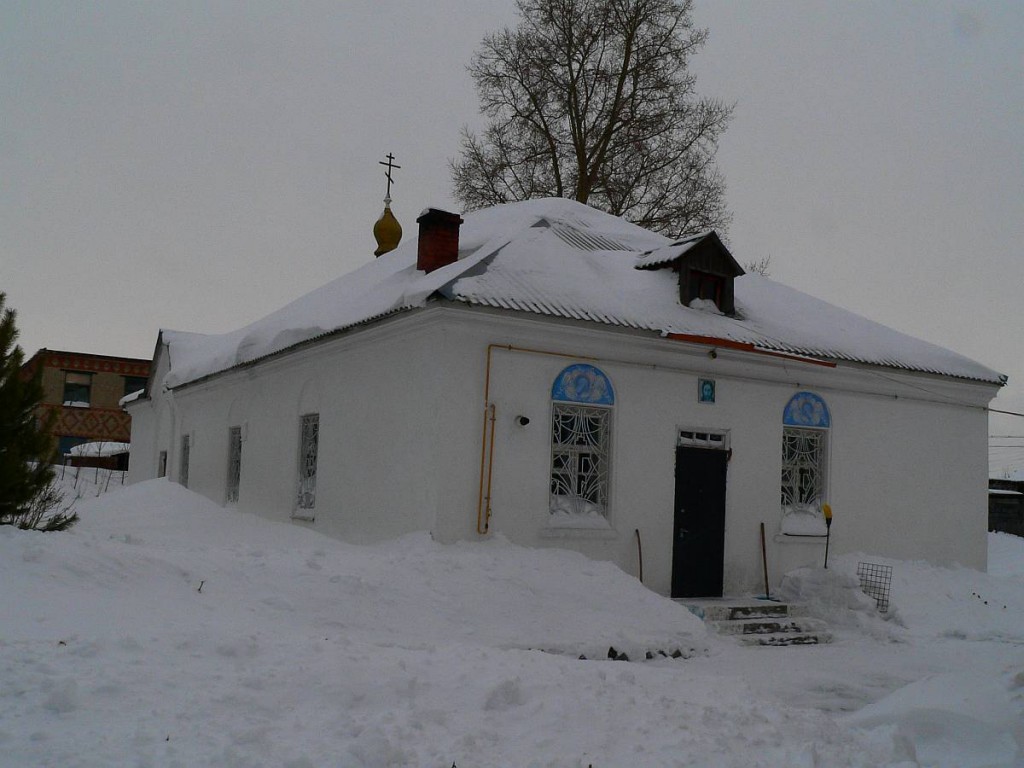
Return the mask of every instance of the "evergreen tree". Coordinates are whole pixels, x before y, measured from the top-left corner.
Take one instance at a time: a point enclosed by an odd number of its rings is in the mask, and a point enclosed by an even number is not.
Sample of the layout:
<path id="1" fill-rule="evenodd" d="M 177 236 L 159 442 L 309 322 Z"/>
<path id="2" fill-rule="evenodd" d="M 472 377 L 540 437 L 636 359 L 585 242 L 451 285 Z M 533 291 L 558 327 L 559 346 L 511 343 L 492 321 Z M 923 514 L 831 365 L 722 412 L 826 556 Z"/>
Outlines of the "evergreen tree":
<path id="1" fill-rule="evenodd" d="M 59 530 L 69 527 L 78 517 L 68 509 L 56 510 L 61 502 L 61 495 L 52 484 L 54 473 L 52 462 L 55 451 L 51 431 L 53 412 L 43 417 L 38 407 L 44 395 L 41 379 L 42 370 L 38 369 L 30 376 L 24 375 L 21 369 L 24 362 L 23 351 L 15 343 L 18 334 L 14 310 L 5 307 L 6 295 L 0 291 L 0 524 L 43 530 Z"/>

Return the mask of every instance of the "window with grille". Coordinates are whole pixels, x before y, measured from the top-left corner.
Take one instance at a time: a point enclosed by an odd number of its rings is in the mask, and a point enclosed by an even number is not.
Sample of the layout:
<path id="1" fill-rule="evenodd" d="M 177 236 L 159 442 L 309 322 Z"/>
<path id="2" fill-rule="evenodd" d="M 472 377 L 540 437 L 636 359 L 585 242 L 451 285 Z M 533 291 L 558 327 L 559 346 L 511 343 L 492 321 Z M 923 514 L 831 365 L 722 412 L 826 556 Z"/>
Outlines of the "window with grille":
<path id="1" fill-rule="evenodd" d="M 190 435 L 182 435 L 181 440 L 179 475 L 179 483 L 183 486 L 187 488 L 189 479 Z"/>
<path id="2" fill-rule="evenodd" d="M 306 414 L 301 417 L 300 455 L 299 466 L 299 481 L 297 505 L 297 509 L 310 511 L 315 508 L 317 465 L 319 419 L 318 414 Z"/>
<path id="3" fill-rule="evenodd" d="M 550 507 L 553 523 L 575 525 L 607 517 L 609 504 L 611 427 L 614 401 L 614 393 L 610 382 L 603 372 L 591 365 L 577 364 L 565 368 L 556 379 L 552 391 L 550 499 Z"/>
<path id="4" fill-rule="evenodd" d="M 825 466 L 827 431 L 818 429 L 810 429 L 791 427 L 785 427 L 783 433 L 781 500 L 783 507 L 815 507 L 823 501 L 824 497 Z"/>
<path id="5" fill-rule="evenodd" d="M 826 499 L 828 468 L 828 445 L 831 423 L 831 417 L 827 406 L 822 398 L 810 392 L 799 392 L 789 400 L 783 414 L 783 431 L 781 473 L 781 504 L 783 511 L 783 532 L 799 532 L 802 536 L 818 531 L 823 535 L 825 531 L 821 508 Z M 810 517 L 802 522 L 798 519 L 802 514 Z"/>
<path id="6" fill-rule="evenodd" d="M 551 482 L 552 511 L 574 514 L 607 514 L 609 466 L 610 409 L 555 402 L 552 413 L 552 459 Z"/>
<path id="7" fill-rule="evenodd" d="M 239 497 L 240 475 L 242 441 L 241 436 L 241 428 L 238 426 L 229 428 L 229 451 L 226 499 L 227 503 L 236 503 Z"/>

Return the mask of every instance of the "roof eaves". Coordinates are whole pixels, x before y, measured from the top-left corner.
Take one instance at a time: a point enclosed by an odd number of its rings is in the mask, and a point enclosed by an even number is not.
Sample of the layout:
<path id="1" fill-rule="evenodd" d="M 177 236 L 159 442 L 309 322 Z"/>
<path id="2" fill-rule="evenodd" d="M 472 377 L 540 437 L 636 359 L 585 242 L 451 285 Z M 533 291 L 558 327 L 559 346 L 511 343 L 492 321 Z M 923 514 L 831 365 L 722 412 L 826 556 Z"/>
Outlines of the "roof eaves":
<path id="1" fill-rule="evenodd" d="M 255 366 L 267 360 L 282 356 L 371 324 L 386 318 L 406 311 L 424 308 L 419 304 L 410 304 L 399 306 L 363 319 L 334 329 L 303 340 L 278 350 L 233 365 L 178 384 L 169 389 L 178 390 L 209 381 L 222 375 Z"/>

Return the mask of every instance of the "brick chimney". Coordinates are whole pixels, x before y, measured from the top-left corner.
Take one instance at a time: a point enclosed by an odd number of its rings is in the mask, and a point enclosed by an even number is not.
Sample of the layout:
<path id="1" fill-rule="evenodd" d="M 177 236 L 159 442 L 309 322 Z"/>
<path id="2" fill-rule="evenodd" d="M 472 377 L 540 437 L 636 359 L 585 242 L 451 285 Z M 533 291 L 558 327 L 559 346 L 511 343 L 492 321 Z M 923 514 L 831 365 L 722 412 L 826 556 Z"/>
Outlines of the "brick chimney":
<path id="1" fill-rule="evenodd" d="M 458 256 L 459 229 L 463 221 L 460 215 L 429 207 L 417 220 L 419 231 L 417 262 L 417 268 L 427 273 L 456 261 Z"/>

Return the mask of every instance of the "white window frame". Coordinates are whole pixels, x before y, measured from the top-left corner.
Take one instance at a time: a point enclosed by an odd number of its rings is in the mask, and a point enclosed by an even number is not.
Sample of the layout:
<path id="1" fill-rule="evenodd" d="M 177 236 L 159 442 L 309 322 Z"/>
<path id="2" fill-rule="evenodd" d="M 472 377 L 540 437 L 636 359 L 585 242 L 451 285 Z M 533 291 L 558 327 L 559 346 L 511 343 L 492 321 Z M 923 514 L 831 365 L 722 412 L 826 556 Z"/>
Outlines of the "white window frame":
<path id="1" fill-rule="evenodd" d="M 292 517 L 313 520 L 316 501 L 317 470 L 319 446 L 319 413 L 307 413 L 299 417 L 299 447 L 296 507 Z"/>

